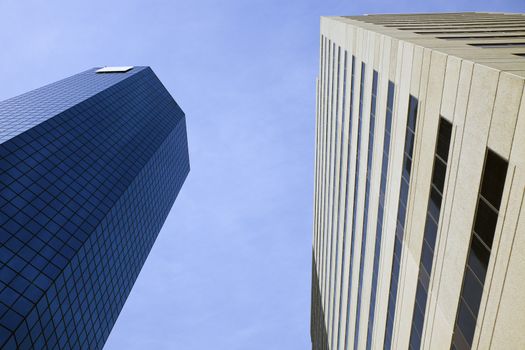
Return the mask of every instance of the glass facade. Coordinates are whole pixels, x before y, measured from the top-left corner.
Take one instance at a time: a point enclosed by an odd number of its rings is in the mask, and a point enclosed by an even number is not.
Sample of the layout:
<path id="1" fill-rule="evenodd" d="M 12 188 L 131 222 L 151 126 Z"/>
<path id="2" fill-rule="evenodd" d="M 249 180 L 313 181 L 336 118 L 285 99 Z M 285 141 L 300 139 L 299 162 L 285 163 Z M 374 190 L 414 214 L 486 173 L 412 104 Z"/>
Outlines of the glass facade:
<path id="1" fill-rule="evenodd" d="M 385 349 L 390 349 L 392 340 L 395 312 L 402 250 L 406 213 L 406 209 L 408 205 L 408 200 L 413 150 L 415 141 L 415 132 L 418 104 L 418 100 L 414 96 L 410 96 L 405 137 L 402 172 L 398 208 L 395 237 L 394 238 L 394 247 L 388 304 L 384 346 Z"/>
<path id="2" fill-rule="evenodd" d="M 189 164 L 184 113 L 149 67 L 136 67 L 126 73 L 97 74 L 93 69 L 0 103 L 1 136 L 0 153 L 0 223 L 1 227 L 0 320 L 0 345 L 1 349 L 59 348 L 94 349 L 102 348 L 174 201 L 189 171 Z"/>
<path id="3" fill-rule="evenodd" d="M 377 223 L 376 230 L 376 238 L 375 242 L 371 290 L 368 327 L 366 348 L 367 350 L 371 349 L 375 312 L 377 287 L 379 268 L 379 262 L 381 247 L 384 210 L 388 169 L 390 143 L 394 96 L 395 87 L 393 82 L 389 81 L 388 87 L 387 106 L 385 120 L 385 127 L 383 145 L 380 185 L 378 205 Z"/>
<path id="4" fill-rule="evenodd" d="M 447 168 L 452 128 L 452 124 L 445 119 L 441 117 L 439 122 L 438 133 L 434 158 L 430 194 L 427 209 L 425 226 L 423 238 L 415 300 L 412 321 L 410 340 L 410 349 L 420 349 L 428 294 L 433 261 L 438 229 L 445 179 Z"/>
<path id="5" fill-rule="evenodd" d="M 452 341 L 451 350 L 470 349 L 472 344 L 486 276 L 491 254 L 491 250 L 496 228 L 503 191 L 508 168 L 508 162 L 493 151 L 487 148 L 483 175 L 477 203 L 477 207 L 463 280 Z"/>
<path id="6" fill-rule="evenodd" d="M 367 162 L 366 176 L 364 209 L 361 248 L 361 256 L 360 258 L 357 303 L 357 308 L 354 343 L 354 349 L 357 349 L 359 336 L 359 328 L 361 309 L 361 298 L 363 279 L 364 262 L 365 258 L 367 233 L 369 198 L 373 155 L 375 122 L 376 105 L 377 95 L 378 73 L 374 69 L 372 84 L 371 104 L 368 145 Z"/>

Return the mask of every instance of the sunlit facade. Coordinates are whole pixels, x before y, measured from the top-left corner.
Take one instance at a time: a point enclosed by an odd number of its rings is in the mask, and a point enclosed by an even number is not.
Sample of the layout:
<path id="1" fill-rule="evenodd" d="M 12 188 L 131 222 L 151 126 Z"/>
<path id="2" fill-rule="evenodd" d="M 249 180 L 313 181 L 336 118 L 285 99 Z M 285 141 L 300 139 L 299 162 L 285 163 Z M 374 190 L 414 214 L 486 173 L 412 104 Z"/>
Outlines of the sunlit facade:
<path id="1" fill-rule="evenodd" d="M 525 258 L 525 95 L 525 16 L 518 14 L 450 13 L 446 14 L 384 15 L 321 18 L 320 69 L 317 82 L 316 147 L 314 196 L 311 334 L 313 349 L 525 349 Z"/>

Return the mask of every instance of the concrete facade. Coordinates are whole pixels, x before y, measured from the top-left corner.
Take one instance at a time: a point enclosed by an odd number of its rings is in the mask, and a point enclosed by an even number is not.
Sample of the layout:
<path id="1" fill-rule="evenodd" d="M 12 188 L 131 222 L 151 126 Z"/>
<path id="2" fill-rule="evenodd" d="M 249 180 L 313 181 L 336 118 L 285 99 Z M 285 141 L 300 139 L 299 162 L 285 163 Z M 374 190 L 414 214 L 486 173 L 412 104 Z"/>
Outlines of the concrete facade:
<path id="1" fill-rule="evenodd" d="M 525 16 L 520 14 L 466 13 L 385 15 L 321 18 L 320 69 L 317 81 L 316 144 L 314 199 L 311 337 L 314 349 L 525 349 L 525 261 L 525 143 Z"/>

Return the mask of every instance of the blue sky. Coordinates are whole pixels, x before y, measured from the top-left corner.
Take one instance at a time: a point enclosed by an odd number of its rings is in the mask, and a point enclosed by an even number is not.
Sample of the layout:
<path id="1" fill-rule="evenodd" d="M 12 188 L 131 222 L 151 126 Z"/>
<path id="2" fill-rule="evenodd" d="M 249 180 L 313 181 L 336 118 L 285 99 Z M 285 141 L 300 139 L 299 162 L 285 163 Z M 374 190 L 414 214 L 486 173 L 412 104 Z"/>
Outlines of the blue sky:
<path id="1" fill-rule="evenodd" d="M 449 1 L 261 0 L 37 1 L 1 0 L 0 5 L 0 99 L 7 98 L 94 66 L 113 65 L 150 65 L 186 113 L 192 170 L 107 342 L 105 349 L 309 349 L 309 338 L 314 138 L 315 78 L 318 66 L 319 20 L 320 15 L 354 15 L 366 13 L 455 11 L 504 11 L 525 12 L 525 0 Z"/>

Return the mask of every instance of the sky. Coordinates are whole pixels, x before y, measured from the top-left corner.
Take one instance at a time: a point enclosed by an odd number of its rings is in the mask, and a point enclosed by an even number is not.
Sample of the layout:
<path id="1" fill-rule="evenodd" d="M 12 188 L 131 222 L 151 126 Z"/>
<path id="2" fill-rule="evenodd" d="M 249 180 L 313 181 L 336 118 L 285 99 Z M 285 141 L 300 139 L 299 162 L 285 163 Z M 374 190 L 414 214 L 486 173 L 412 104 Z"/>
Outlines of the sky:
<path id="1" fill-rule="evenodd" d="M 145 0 L 108 1 L 0 0 L 0 101 L 95 66 L 116 65 L 148 65 L 152 68 L 185 112 L 187 120 L 191 171 L 116 323 L 105 346 L 105 350 L 164 349 L 310 349 L 309 326 L 310 312 L 314 147 L 315 133 L 315 82 L 318 66 L 320 16 L 383 13 L 464 11 L 525 12 L 525 0 L 358 1 L 350 0 Z"/>

